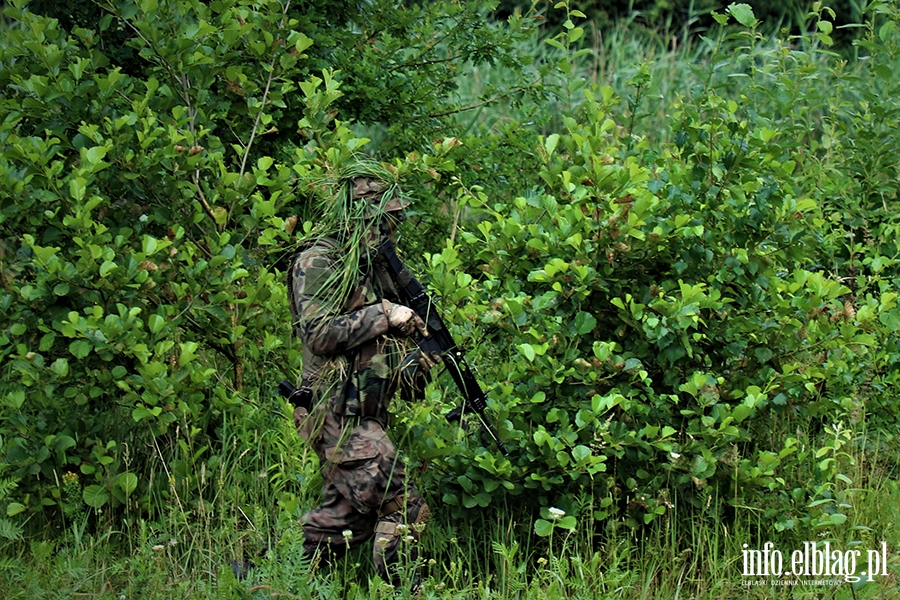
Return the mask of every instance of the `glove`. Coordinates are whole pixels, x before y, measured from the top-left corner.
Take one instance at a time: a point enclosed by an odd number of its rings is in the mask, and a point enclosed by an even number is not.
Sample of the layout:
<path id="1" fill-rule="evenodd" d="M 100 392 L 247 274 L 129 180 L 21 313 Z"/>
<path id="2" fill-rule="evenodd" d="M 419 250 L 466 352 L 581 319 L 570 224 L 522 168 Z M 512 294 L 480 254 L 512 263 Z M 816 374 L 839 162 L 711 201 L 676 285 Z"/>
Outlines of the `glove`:
<path id="1" fill-rule="evenodd" d="M 417 330 L 425 337 L 429 336 L 427 328 L 423 320 L 409 307 L 392 303 L 386 300 L 382 300 L 382 306 L 389 323 L 390 328 L 398 331 L 405 336 L 410 336 Z"/>
<path id="2" fill-rule="evenodd" d="M 438 364 L 442 362 L 442 358 L 439 353 L 435 352 L 426 353 L 424 352 L 418 351 L 418 363 L 419 367 L 422 371 L 426 372 Z"/>

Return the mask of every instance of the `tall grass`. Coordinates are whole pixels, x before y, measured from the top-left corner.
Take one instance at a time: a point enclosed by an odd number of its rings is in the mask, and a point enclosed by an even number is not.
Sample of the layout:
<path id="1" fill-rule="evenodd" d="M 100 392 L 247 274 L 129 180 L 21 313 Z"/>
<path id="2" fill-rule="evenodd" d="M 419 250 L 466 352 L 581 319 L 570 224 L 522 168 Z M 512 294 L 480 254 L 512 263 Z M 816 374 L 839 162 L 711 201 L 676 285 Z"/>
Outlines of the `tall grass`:
<path id="1" fill-rule="evenodd" d="M 410 576 L 416 568 L 423 577 L 422 598 L 519 600 L 613 598 L 888 598 L 900 593 L 900 565 L 893 559 L 887 576 L 862 586 L 844 582 L 837 586 L 749 587 L 745 583 L 759 578 L 741 577 L 744 545 L 757 549 L 770 542 L 787 554 L 807 541 L 830 542 L 835 548 L 868 550 L 885 540 L 892 549 L 900 545 L 900 486 L 897 481 L 898 453 L 895 441 L 860 427 L 848 446 L 844 471 L 850 481 L 848 522 L 840 529 L 820 530 L 799 524 L 792 530 L 777 531 L 762 508 L 737 504 L 724 514 L 715 510 L 721 499 L 712 497 L 706 506 L 686 505 L 675 495 L 665 516 L 643 531 L 632 530 L 613 519 L 596 520 L 593 515 L 598 504 L 588 491 L 574 501 L 575 530 L 557 529 L 548 538 L 534 535 L 534 521 L 540 517 L 512 499 L 462 514 L 443 509 L 434 489 L 426 491 L 435 516 L 422 540 L 421 559 L 404 565 Z M 329 566 L 303 557 L 299 515 L 316 502 L 317 464 L 306 458 L 287 425 L 262 417 L 271 428 L 268 434 L 236 430 L 222 441 L 230 450 L 213 484 L 217 489 L 205 510 L 200 502 L 189 505 L 173 490 L 171 515 L 161 522 L 129 521 L 119 530 L 101 514 L 91 513 L 57 537 L 5 544 L 0 562 L 0 593 L 7 599 L 106 598 L 112 599 L 215 598 L 415 598 L 411 589 L 394 589 L 374 577 L 369 548 L 365 546 Z M 229 563 L 246 559 L 255 564 L 246 579 L 236 580 Z M 813 476 L 814 463 L 807 470 L 779 474 L 797 485 Z M 797 432 L 795 423 L 784 423 L 783 433 L 807 434 L 803 441 L 817 447 L 822 444 L 809 432 Z"/>
<path id="2" fill-rule="evenodd" d="M 562 114 L 575 114 L 584 101 L 583 90 L 592 86 L 609 86 L 620 103 L 613 112 L 624 122 L 636 120 L 633 132 L 660 144 L 669 141 L 674 133 L 666 126 L 669 107 L 678 99 L 690 103 L 709 89 L 715 89 L 722 97 L 738 100 L 750 89 L 754 94 L 742 100 L 761 113 L 784 119 L 806 118 L 805 123 L 794 123 L 799 130 L 821 115 L 829 99 L 835 100 L 833 85 L 837 77 L 849 78 L 859 75 L 865 68 L 862 64 L 851 62 L 827 48 L 811 33 L 785 38 L 756 31 L 737 33 L 732 29 L 692 30 L 688 27 L 674 32 L 664 29 L 651 29 L 633 22 L 624 22 L 613 28 L 601 30 L 586 22 L 581 24 L 588 32 L 580 45 L 569 49 L 568 55 L 546 43 L 549 33 L 533 38 L 521 52 L 534 57 L 533 79 L 545 84 L 543 100 L 538 104 L 525 103 L 521 105 L 505 100 L 474 114 L 462 113 L 459 118 L 463 130 L 488 132 L 511 120 L 536 126 L 545 134 L 560 130 Z M 490 89 L 501 86 L 508 74 L 503 69 L 472 68 L 460 76 L 457 94 L 459 106 L 475 105 Z M 574 73 L 570 76 L 554 66 L 570 62 Z M 814 31 L 817 19 L 804 14 L 804 23 Z M 764 95 L 766 90 L 788 92 L 777 97 Z M 799 73 L 799 78 L 785 82 L 784 76 Z M 855 47 L 844 51 L 855 55 Z M 836 68 L 845 71 L 835 75 Z"/>

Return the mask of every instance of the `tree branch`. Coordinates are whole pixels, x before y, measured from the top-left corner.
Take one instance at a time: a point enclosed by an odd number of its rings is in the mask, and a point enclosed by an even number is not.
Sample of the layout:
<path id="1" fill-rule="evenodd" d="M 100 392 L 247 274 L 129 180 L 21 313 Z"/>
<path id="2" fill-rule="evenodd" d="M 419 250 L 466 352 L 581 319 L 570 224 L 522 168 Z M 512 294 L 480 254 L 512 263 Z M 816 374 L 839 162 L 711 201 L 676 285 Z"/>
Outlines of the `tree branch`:
<path id="1" fill-rule="evenodd" d="M 473 110 L 489 105 L 512 95 L 517 92 L 521 91 L 521 87 L 506 93 L 502 94 L 488 100 L 469 106 L 455 109 L 440 113 L 431 114 L 421 118 L 439 118 Z"/>
<path id="2" fill-rule="evenodd" d="M 250 137 L 244 149 L 238 181 L 239 185 L 242 182 L 251 148 L 255 139 L 263 113 L 265 109 L 267 99 L 275 71 L 274 67 L 276 60 L 275 56 L 269 64 L 270 68 L 261 104 L 252 129 Z M 284 6 L 282 19 L 280 27 L 284 27 L 285 21 L 291 2 L 288 0 Z M 232 203 L 228 215 L 229 219 L 233 212 L 237 202 L 237 198 Z"/>

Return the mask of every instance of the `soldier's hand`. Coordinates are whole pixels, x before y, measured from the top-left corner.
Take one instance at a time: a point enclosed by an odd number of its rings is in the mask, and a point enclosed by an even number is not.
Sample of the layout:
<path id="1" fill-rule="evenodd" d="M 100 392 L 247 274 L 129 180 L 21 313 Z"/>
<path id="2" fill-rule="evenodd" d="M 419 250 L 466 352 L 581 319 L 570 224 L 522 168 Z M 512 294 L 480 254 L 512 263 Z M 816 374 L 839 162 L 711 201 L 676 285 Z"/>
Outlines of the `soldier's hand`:
<path id="1" fill-rule="evenodd" d="M 390 327 L 399 331 L 406 336 L 411 336 L 417 329 L 425 338 L 429 335 L 424 321 L 409 307 L 393 303 L 383 299 L 382 305 Z"/>
<path id="2" fill-rule="evenodd" d="M 442 362 L 442 358 L 438 352 L 421 352 L 418 361 L 419 367 L 426 372 L 438 364 Z"/>

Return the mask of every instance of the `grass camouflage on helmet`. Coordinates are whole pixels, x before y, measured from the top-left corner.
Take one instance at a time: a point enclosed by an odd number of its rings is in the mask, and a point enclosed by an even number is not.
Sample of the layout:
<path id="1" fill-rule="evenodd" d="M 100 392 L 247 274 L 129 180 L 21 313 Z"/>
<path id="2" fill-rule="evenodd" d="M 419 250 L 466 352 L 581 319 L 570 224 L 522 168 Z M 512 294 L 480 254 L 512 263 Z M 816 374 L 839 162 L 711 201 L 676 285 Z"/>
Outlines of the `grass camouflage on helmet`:
<path id="1" fill-rule="evenodd" d="M 384 164 L 368 159 L 359 159 L 326 179 L 310 182 L 312 188 L 321 201 L 322 209 L 316 213 L 313 227 L 300 241 L 300 248 L 310 247 L 325 241 L 330 245 L 337 245 L 334 252 L 337 267 L 329 281 L 322 288 L 328 296 L 316 299 L 329 310 L 338 311 L 347 299 L 352 288 L 357 285 L 363 265 L 374 251 L 380 235 L 372 239 L 372 232 L 378 233 L 380 220 L 409 206 L 409 201 L 403 197 L 395 172 Z"/>

